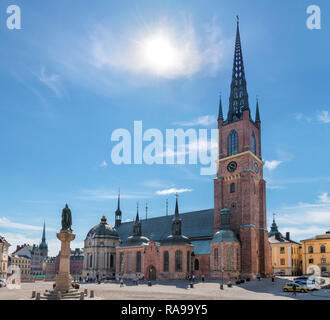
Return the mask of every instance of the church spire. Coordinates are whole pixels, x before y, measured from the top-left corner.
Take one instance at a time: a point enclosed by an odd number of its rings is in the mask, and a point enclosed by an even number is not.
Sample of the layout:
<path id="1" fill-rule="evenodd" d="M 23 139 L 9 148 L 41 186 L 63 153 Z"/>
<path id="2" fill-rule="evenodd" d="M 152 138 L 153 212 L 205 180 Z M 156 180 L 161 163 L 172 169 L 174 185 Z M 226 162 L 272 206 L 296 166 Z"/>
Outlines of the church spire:
<path id="1" fill-rule="evenodd" d="M 46 242 L 45 227 L 45 219 L 44 222 L 43 231 L 42 238 L 42 242 Z"/>
<path id="2" fill-rule="evenodd" d="M 220 94 L 219 110 L 218 118 L 218 122 L 219 120 L 223 120 L 223 111 L 222 102 L 222 98 Z"/>
<path id="3" fill-rule="evenodd" d="M 117 210 L 115 212 L 115 228 L 119 227 L 121 224 L 122 217 L 122 213 L 120 209 L 120 188 L 118 191 L 118 199 Z"/>
<path id="4" fill-rule="evenodd" d="M 258 97 L 257 99 L 256 112 L 255 122 L 258 123 L 262 122 L 261 121 L 260 119 L 259 106 Z"/>
<path id="5" fill-rule="evenodd" d="M 139 205 L 137 202 L 137 211 L 136 218 L 134 222 L 133 229 L 133 235 L 136 236 L 141 236 L 142 232 L 141 231 L 141 223 L 139 217 Z"/>
<path id="6" fill-rule="evenodd" d="M 176 201 L 175 212 L 174 217 L 172 221 L 172 235 L 181 235 L 181 220 L 179 215 L 178 200 L 178 192 L 176 195 Z"/>
<path id="7" fill-rule="evenodd" d="M 229 101 L 228 122 L 231 122 L 237 120 L 242 119 L 242 115 L 244 110 L 249 110 L 248 96 L 247 89 L 243 59 L 241 44 L 239 24 L 239 18 L 237 15 L 237 26 L 235 47 L 232 78 L 230 97 Z"/>
<path id="8" fill-rule="evenodd" d="M 41 255 L 45 258 L 47 257 L 48 253 L 48 246 L 46 242 L 45 225 L 45 221 L 44 221 L 42 237 L 42 240 L 39 246 L 40 252 L 41 250 Z"/>

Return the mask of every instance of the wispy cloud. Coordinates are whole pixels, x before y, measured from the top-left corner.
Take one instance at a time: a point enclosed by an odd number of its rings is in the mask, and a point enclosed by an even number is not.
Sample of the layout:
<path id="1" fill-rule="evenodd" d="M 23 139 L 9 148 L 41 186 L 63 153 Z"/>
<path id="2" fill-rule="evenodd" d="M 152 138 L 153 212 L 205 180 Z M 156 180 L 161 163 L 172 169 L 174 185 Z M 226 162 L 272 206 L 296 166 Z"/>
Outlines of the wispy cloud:
<path id="1" fill-rule="evenodd" d="M 264 167 L 270 171 L 272 171 L 276 169 L 283 161 L 277 160 L 273 160 L 271 161 L 265 161 L 265 165 Z"/>
<path id="2" fill-rule="evenodd" d="M 81 200 L 102 201 L 106 200 L 117 199 L 118 197 L 118 191 L 106 190 L 82 190 L 80 195 L 74 197 L 77 199 Z M 123 199 L 138 199 L 149 198 L 153 195 L 146 193 L 138 193 L 134 192 L 136 193 L 121 193 L 120 197 Z"/>
<path id="3" fill-rule="evenodd" d="M 160 190 L 156 191 L 156 194 L 159 195 L 169 195 L 179 193 L 177 194 L 181 193 L 190 192 L 194 191 L 192 189 L 184 188 L 180 189 L 174 188 L 170 188 L 168 189 Z"/>
<path id="4" fill-rule="evenodd" d="M 24 230 L 31 231 L 41 231 L 42 229 L 42 227 L 19 223 L 11 221 L 7 218 L 5 217 L 1 217 L 0 220 L 0 227 L 10 229 Z M 56 229 L 52 228 L 47 228 L 48 231 L 56 231 Z"/>
<path id="5" fill-rule="evenodd" d="M 51 90 L 56 96 L 57 97 L 62 97 L 62 91 L 59 79 L 60 79 L 60 76 L 56 74 L 47 74 L 44 66 L 43 66 L 39 75 L 39 80 Z"/>
<path id="6" fill-rule="evenodd" d="M 322 112 L 321 110 L 321 114 L 320 112 L 317 117 L 320 122 L 328 124 L 329 122 L 330 124 L 330 116 L 329 111 L 327 111 L 323 110 Z"/>
<path id="7" fill-rule="evenodd" d="M 313 122 L 312 121 L 312 117 L 307 116 L 302 113 L 296 113 L 295 115 L 295 119 L 298 121 L 305 121 L 309 123 Z"/>
<path id="8" fill-rule="evenodd" d="M 217 119 L 215 116 L 211 115 L 207 115 L 199 117 L 197 119 L 190 121 L 176 122 L 172 123 L 175 125 L 182 126 L 210 126 L 216 123 L 217 123 Z"/>
<path id="9" fill-rule="evenodd" d="M 103 168 L 108 166 L 108 164 L 104 159 L 104 161 L 100 163 L 99 167 L 102 167 Z"/>

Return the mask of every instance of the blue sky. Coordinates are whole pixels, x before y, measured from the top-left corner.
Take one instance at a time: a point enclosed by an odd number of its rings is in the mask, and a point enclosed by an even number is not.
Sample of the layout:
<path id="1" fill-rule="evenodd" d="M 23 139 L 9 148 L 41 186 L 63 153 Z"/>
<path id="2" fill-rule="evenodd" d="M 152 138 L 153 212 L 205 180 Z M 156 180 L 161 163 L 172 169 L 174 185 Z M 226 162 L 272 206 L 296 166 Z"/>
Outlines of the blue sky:
<path id="1" fill-rule="evenodd" d="M 254 116 L 257 94 L 259 98 L 262 126 L 262 151 L 266 167 L 268 228 L 275 211 L 281 232 L 290 231 L 296 241 L 328 230 L 330 218 L 330 189 L 329 146 L 330 124 L 329 86 L 330 6 L 327 1 L 243 1 L 113 1 L 99 0 L 95 3 L 71 0 L 63 1 L 15 1 L 21 7 L 22 30 L 6 29 L 6 9 L 13 1 L 0 1 L 1 72 L 0 77 L 0 143 L 1 147 L 0 188 L 0 232 L 14 245 L 24 242 L 39 242 L 44 218 L 47 226 L 47 238 L 52 255 L 58 254 L 59 244 L 55 234 L 60 227 L 61 210 L 67 202 L 73 212 L 73 228 L 77 236 L 73 246 L 80 247 L 89 229 L 98 223 L 104 214 L 113 225 L 117 191 L 121 187 L 123 220 L 134 219 L 138 200 L 143 214 L 146 201 L 149 208 L 149 218 L 165 214 L 165 200 L 169 198 L 169 212 L 173 213 L 175 198 L 173 194 L 161 195 L 167 189 L 188 189 L 180 194 L 180 212 L 213 208 L 213 176 L 200 176 L 200 165 L 113 165 L 110 156 L 112 148 L 111 133 L 118 128 L 133 129 L 133 120 L 143 120 L 143 128 L 178 128 L 178 123 L 190 122 L 194 128 L 215 128 L 214 118 L 218 111 L 219 92 L 222 93 L 225 114 L 227 113 L 235 35 L 235 17 L 239 13 L 243 52 L 251 111 Z M 168 37 L 174 53 L 181 56 L 177 65 L 159 69 L 142 59 L 138 52 L 148 45 L 148 40 L 160 35 Z M 320 5 L 322 17 L 322 30 L 310 30 L 306 28 L 307 7 L 313 4 Z"/>

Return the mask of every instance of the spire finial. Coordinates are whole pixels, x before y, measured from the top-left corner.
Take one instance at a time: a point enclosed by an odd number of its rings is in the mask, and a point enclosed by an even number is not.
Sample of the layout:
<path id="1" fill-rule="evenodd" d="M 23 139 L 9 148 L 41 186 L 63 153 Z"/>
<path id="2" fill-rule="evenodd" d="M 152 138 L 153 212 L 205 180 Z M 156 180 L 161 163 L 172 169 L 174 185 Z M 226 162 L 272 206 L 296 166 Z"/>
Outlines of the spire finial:
<path id="1" fill-rule="evenodd" d="M 175 217 L 178 218 L 179 218 L 179 214 L 178 203 L 178 199 L 179 195 L 177 191 L 176 194 L 176 200 L 175 213 Z"/>
<path id="2" fill-rule="evenodd" d="M 137 202 L 137 209 L 136 222 L 139 222 L 139 202 Z"/>
<path id="3" fill-rule="evenodd" d="M 239 16 L 238 15 L 236 16 L 237 20 L 237 25 L 239 25 Z"/>
<path id="4" fill-rule="evenodd" d="M 221 120 L 223 120 L 223 115 L 222 100 L 222 95 L 220 91 L 220 97 L 219 108 L 218 121 Z"/>
<path id="5" fill-rule="evenodd" d="M 146 202 L 146 221 L 148 217 L 148 204 Z"/>
<path id="6" fill-rule="evenodd" d="M 259 96 L 257 95 L 256 110 L 256 114 L 255 121 L 256 123 L 261 122 L 260 118 L 259 105 Z"/>
<path id="7" fill-rule="evenodd" d="M 276 214 L 274 212 L 273 214 L 273 222 L 275 222 L 275 218 Z"/>

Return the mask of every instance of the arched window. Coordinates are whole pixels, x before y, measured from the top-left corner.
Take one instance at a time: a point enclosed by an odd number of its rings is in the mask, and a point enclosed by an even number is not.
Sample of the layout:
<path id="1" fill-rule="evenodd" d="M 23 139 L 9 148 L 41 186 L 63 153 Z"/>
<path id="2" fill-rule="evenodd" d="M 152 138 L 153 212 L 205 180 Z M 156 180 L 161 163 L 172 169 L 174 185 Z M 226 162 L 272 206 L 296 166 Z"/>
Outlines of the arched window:
<path id="1" fill-rule="evenodd" d="M 230 188 L 230 193 L 234 193 L 235 191 L 235 183 L 231 183 Z"/>
<path id="2" fill-rule="evenodd" d="M 326 253 L 326 248 L 323 244 L 320 248 L 320 252 L 322 253 Z"/>
<path id="3" fill-rule="evenodd" d="M 124 252 L 120 253 L 120 272 L 123 273 L 124 271 L 124 253 L 122 253 Z"/>
<path id="4" fill-rule="evenodd" d="M 164 251 L 163 254 L 163 272 L 169 272 L 169 255 L 168 251 Z"/>
<path id="5" fill-rule="evenodd" d="M 200 260 L 196 259 L 194 261 L 194 269 L 195 271 L 199 270 L 199 261 Z"/>
<path id="6" fill-rule="evenodd" d="M 214 266 L 218 266 L 219 256 L 218 252 L 218 248 L 214 248 Z"/>
<path id="7" fill-rule="evenodd" d="M 227 144 L 228 150 L 228 156 L 230 156 L 238 153 L 238 135 L 236 131 L 234 130 L 232 130 L 229 135 L 228 138 L 228 146 Z"/>
<path id="8" fill-rule="evenodd" d="M 138 251 L 136 254 L 136 272 L 141 272 L 141 252 Z"/>
<path id="9" fill-rule="evenodd" d="M 187 255 L 187 272 L 190 272 L 190 253 L 188 250 Z"/>
<path id="10" fill-rule="evenodd" d="M 90 255 L 90 268 L 94 267 L 93 266 L 93 255 Z"/>
<path id="11" fill-rule="evenodd" d="M 227 247 L 226 250 L 226 270 L 230 271 L 232 268 L 232 249 L 231 247 Z"/>
<path id="12" fill-rule="evenodd" d="M 175 252 L 175 272 L 182 272 L 182 252 L 179 250 Z"/>
<path id="13" fill-rule="evenodd" d="M 256 141 L 254 132 L 252 132 L 251 139 L 251 148 L 253 153 L 256 154 Z"/>
<path id="14" fill-rule="evenodd" d="M 313 253 L 313 248 L 314 247 L 310 246 L 308 248 L 308 253 L 311 253 L 309 254 Z"/>

